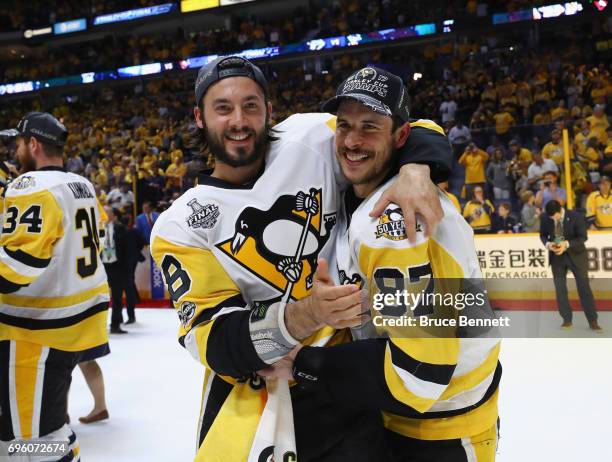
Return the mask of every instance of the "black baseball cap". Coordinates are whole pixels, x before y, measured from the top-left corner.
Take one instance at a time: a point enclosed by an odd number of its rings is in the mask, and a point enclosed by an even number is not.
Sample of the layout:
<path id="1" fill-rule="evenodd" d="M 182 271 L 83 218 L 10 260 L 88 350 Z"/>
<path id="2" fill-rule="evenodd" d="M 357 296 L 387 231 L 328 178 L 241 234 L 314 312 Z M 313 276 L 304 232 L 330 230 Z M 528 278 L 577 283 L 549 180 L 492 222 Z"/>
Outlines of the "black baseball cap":
<path id="1" fill-rule="evenodd" d="M 261 86 L 266 98 L 268 94 L 268 83 L 261 69 L 246 59 L 238 56 L 227 56 L 217 58 L 199 69 L 195 85 L 195 95 L 196 105 L 198 104 L 210 86 L 215 83 L 225 78 L 242 76 L 250 78 Z"/>
<path id="2" fill-rule="evenodd" d="M 22 136 L 34 137 L 41 142 L 61 147 L 65 144 L 68 134 L 67 130 L 64 125 L 49 113 L 35 112 L 31 112 L 24 116 L 18 124 L 17 128 L 4 130 L 0 131 L 1 136 L 11 137 Z"/>
<path id="3" fill-rule="evenodd" d="M 360 102 L 376 112 L 391 117 L 397 116 L 404 122 L 409 121 L 409 111 L 407 97 L 407 91 L 400 77 L 379 68 L 370 66 L 360 69 L 347 78 L 337 89 L 336 96 L 324 102 L 321 109 L 325 112 L 335 113 L 340 103 L 343 98 L 351 98 Z"/>

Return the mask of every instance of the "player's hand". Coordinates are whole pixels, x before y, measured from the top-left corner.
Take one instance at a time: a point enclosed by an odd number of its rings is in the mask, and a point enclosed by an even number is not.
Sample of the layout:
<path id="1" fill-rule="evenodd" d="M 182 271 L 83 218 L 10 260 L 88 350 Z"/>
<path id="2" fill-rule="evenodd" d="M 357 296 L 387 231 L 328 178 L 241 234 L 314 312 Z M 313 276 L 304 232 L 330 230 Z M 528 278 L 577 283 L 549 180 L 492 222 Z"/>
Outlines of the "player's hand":
<path id="1" fill-rule="evenodd" d="M 325 259 L 319 259 L 311 294 L 312 302 L 313 315 L 317 321 L 338 329 L 349 327 L 355 327 L 361 325 L 364 321 L 362 314 L 362 292 L 355 284 L 336 286 L 329 274 L 328 264 Z"/>
<path id="2" fill-rule="evenodd" d="M 297 345 L 289 354 L 268 368 L 258 371 L 257 374 L 263 377 L 289 380 L 293 380 L 293 367 L 295 358 L 302 347 L 302 345 Z"/>
<path id="3" fill-rule="evenodd" d="M 430 170 L 427 165 L 407 164 L 400 169 L 399 179 L 389 188 L 385 190 L 370 213 L 370 217 L 379 217 L 391 202 L 399 205 L 403 213 L 407 236 L 410 242 L 414 243 L 416 239 L 416 214 L 420 215 L 425 223 L 425 236 L 431 236 L 444 216 L 437 189 L 430 179 Z"/>

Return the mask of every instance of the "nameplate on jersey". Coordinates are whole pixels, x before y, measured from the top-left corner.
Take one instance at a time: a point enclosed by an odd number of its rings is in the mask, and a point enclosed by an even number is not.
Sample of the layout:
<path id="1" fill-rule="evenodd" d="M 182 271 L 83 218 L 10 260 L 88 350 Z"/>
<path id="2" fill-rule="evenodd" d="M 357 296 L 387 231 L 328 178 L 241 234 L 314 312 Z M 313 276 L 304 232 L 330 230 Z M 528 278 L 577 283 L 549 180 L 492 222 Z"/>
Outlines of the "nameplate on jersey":
<path id="1" fill-rule="evenodd" d="M 94 197 L 92 193 L 87 184 L 80 182 L 69 182 L 67 184 L 73 195 L 75 199 L 93 199 Z"/>

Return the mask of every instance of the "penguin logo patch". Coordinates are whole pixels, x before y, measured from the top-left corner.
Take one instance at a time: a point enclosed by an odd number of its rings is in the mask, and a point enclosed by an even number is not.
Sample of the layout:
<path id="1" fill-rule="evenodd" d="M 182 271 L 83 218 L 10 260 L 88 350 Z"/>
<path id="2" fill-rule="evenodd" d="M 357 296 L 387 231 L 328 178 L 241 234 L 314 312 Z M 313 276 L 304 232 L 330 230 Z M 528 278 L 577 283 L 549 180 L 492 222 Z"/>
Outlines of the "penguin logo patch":
<path id="1" fill-rule="evenodd" d="M 194 316 L 196 311 L 196 307 L 195 303 L 188 301 L 184 301 L 181 306 L 177 313 L 180 321 L 182 325 L 186 328 L 190 321 Z"/>
<path id="2" fill-rule="evenodd" d="M 10 185 L 11 188 L 17 190 L 22 190 L 30 188 L 35 186 L 36 184 L 35 178 L 30 176 L 21 176 L 13 182 Z"/>
<path id="3" fill-rule="evenodd" d="M 209 229 L 214 227 L 220 214 L 218 206 L 211 204 L 201 205 L 195 198 L 186 203 L 192 210 L 192 214 L 188 216 L 187 221 L 188 226 L 192 228 L 198 228 Z"/>
<path id="4" fill-rule="evenodd" d="M 242 210 L 235 223 L 234 236 L 216 245 L 219 249 L 236 262 L 265 282 L 279 291 L 279 299 L 286 301 L 300 299 L 308 294 L 312 285 L 318 254 L 329 238 L 331 230 L 336 223 L 336 213 L 323 214 L 321 209 L 322 199 L 322 190 L 312 188 L 309 192 L 299 191 L 294 195 L 282 195 L 265 211 L 250 206 Z"/>
<path id="5" fill-rule="evenodd" d="M 406 234 L 405 224 L 403 214 L 401 208 L 394 206 L 385 210 L 379 219 L 379 224 L 377 225 L 375 234 L 377 239 L 383 237 L 393 241 L 400 241 L 406 239 L 407 235 Z M 417 232 L 422 232 L 421 224 L 417 222 L 416 227 Z"/>

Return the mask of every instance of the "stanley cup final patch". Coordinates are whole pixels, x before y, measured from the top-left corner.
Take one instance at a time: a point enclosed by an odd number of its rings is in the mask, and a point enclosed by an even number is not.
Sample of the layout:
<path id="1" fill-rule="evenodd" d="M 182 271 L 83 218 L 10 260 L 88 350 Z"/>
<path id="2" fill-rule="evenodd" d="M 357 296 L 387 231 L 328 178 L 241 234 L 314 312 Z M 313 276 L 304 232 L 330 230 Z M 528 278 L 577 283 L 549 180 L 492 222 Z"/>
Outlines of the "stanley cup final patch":
<path id="1" fill-rule="evenodd" d="M 186 221 L 188 226 L 192 228 L 197 228 L 210 229 L 214 227 L 220 214 L 218 205 L 210 204 L 203 205 L 199 203 L 197 199 L 194 198 L 186 204 L 192 209 L 192 213 L 188 216 Z"/>

